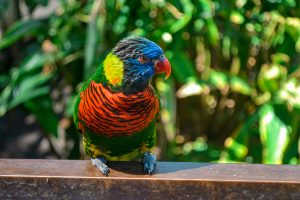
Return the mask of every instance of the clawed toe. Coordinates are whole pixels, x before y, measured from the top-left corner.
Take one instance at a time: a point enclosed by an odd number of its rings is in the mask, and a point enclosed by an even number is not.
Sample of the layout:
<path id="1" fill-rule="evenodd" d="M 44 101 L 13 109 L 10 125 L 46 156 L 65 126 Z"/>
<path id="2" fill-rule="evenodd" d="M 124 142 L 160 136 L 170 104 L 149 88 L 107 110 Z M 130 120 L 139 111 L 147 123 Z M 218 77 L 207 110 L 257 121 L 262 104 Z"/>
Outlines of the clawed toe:
<path id="1" fill-rule="evenodd" d="M 150 174 L 152 174 L 154 172 L 156 165 L 156 156 L 153 154 L 149 152 L 146 152 L 143 156 L 142 163 L 143 161 L 144 168 L 144 172 Z"/>
<path id="2" fill-rule="evenodd" d="M 103 174 L 103 175 L 108 176 L 108 175 L 110 171 L 107 165 L 106 164 L 106 160 L 103 158 L 91 158 L 92 164 L 98 168 Z"/>

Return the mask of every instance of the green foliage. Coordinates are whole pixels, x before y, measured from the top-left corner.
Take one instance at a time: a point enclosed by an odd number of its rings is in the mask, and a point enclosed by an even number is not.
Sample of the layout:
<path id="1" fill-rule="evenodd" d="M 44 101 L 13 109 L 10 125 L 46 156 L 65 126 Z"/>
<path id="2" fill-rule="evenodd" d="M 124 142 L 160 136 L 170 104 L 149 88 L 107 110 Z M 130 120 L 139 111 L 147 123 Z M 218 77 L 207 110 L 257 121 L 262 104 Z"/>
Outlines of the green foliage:
<path id="1" fill-rule="evenodd" d="M 49 18 L 41 19 L 28 18 L 24 19 L 19 18 L 6 29 L 0 37 L 0 66 L 6 66 L 0 69 L 0 117 L 17 106 L 22 106 L 37 117 L 37 121 L 49 136 L 61 137 L 61 129 L 67 133 L 67 140 L 78 141 L 72 122 L 72 106 L 74 98 L 83 82 L 92 74 L 114 44 L 122 38 L 131 34 L 144 36 L 158 43 L 164 50 L 172 65 L 172 77 L 166 81 L 158 77 L 154 84 L 162 100 L 161 121 L 158 127 L 159 135 L 158 147 L 162 150 L 162 159 L 184 161 L 242 162 L 299 164 L 299 143 L 300 129 L 298 125 L 300 109 L 300 3 L 294 0 L 266 1 L 249 0 L 229 1 L 207 0 L 137 1 L 115 0 L 111 1 L 91 0 L 85 1 L 61 0 L 58 8 Z M 25 0 L 30 15 L 40 6 L 47 6 L 48 0 Z M 66 150 L 71 158 L 78 156 L 78 144 Z M 3 1 L 0 5 L 0 11 L 5 10 L 10 1 Z M 5 19 L 1 11 L 0 18 Z"/>
<path id="2" fill-rule="evenodd" d="M 31 36 L 36 35 L 38 35 L 42 30 L 43 26 L 45 26 L 41 20 L 31 20 L 29 21 L 19 21 L 12 25 L 5 33 L 2 39 L 1 40 L 0 46 L 0 50 L 9 46 L 16 42 L 16 41 L 29 35 Z"/>

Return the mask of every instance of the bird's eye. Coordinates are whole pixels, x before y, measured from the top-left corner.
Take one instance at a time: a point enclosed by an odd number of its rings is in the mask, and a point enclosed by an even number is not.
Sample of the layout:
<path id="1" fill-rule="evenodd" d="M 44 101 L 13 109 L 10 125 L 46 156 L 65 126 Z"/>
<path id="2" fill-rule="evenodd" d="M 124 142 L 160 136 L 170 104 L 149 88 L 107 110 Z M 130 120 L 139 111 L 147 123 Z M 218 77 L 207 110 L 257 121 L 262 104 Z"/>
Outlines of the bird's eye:
<path id="1" fill-rule="evenodd" d="M 140 56 L 138 59 L 138 60 L 140 63 L 144 63 L 149 62 L 149 58 L 148 58 L 144 56 Z"/>

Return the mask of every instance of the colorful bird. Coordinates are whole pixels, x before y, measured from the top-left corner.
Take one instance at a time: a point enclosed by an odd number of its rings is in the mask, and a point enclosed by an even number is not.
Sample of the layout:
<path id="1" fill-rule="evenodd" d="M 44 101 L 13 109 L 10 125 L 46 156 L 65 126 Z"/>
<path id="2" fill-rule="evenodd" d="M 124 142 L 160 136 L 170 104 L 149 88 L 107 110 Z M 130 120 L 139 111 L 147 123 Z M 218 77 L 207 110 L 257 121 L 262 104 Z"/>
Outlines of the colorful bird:
<path id="1" fill-rule="evenodd" d="M 92 76 L 83 86 L 75 102 L 74 120 L 79 132 L 83 134 L 83 140 L 85 153 L 91 157 L 92 162 L 104 175 L 108 175 L 109 169 L 106 164 L 106 160 L 133 160 L 141 158 L 144 166 L 144 171 L 149 174 L 153 173 L 156 163 L 156 156 L 152 153 L 156 140 L 156 132 L 155 125 L 160 107 L 160 102 L 154 90 L 150 84 L 153 75 L 159 73 L 166 73 L 166 78 L 170 77 L 171 69 L 170 64 L 163 51 L 158 45 L 151 41 L 142 37 L 128 37 L 118 42 Z"/>

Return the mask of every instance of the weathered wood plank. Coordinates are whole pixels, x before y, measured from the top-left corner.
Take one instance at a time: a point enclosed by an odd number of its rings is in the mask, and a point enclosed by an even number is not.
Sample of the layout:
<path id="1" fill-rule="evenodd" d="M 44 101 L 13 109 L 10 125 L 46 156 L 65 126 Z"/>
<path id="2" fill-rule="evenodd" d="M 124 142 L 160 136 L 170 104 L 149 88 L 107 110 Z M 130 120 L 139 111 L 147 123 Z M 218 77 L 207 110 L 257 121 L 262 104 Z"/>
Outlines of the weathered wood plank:
<path id="1" fill-rule="evenodd" d="M 103 176 L 89 161 L 83 160 L 21 160 L 0 159 L 0 199 L 110 199 L 282 199 L 300 199 L 300 166 L 278 165 L 240 164 L 187 163 L 187 162 L 178 163 L 174 162 L 159 162 L 155 174 L 151 176 L 142 173 L 142 165 L 137 162 L 113 162 L 109 163 L 111 171 L 108 177 Z"/>

